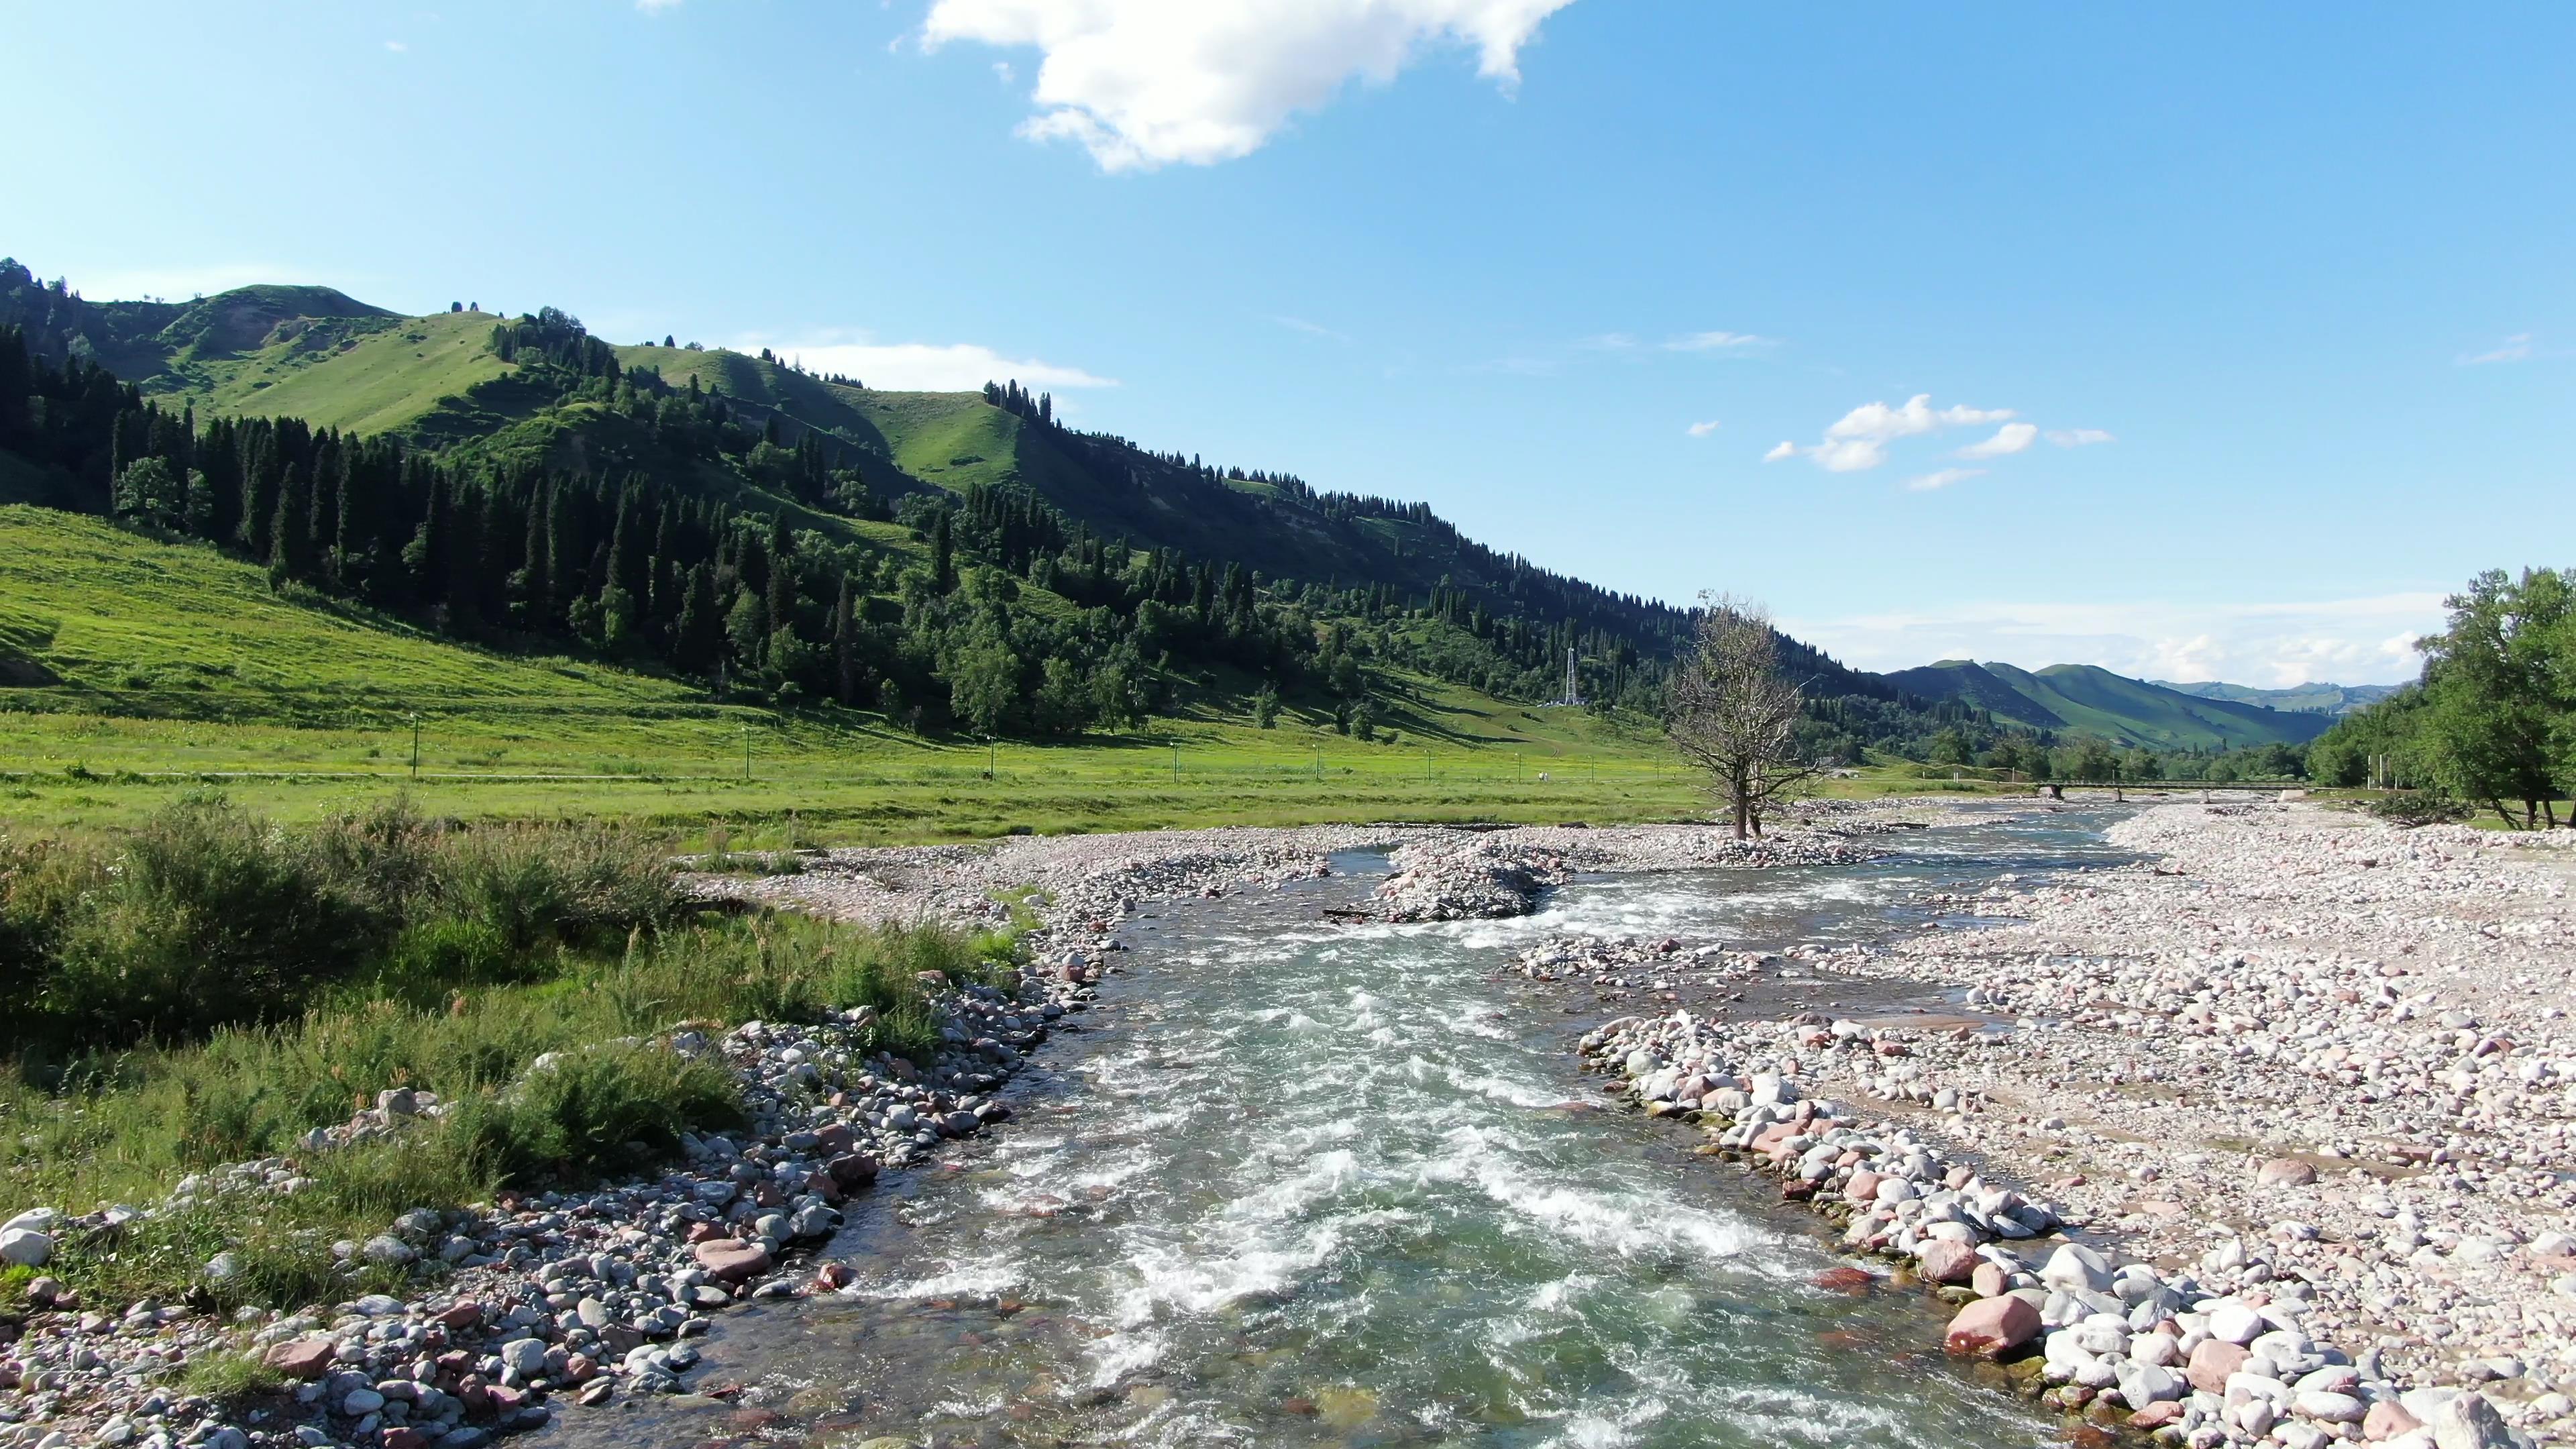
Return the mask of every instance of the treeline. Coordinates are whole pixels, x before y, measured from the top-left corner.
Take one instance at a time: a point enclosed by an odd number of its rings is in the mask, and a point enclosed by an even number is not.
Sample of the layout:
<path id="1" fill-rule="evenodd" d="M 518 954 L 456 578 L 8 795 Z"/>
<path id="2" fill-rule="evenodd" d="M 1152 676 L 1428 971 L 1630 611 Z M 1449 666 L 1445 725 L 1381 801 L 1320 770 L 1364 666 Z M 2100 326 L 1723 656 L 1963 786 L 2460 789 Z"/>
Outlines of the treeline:
<path id="1" fill-rule="evenodd" d="M 1062 426 L 1046 393 L 988 383 L 985 400 L 1034 423 L 1109 495 L 1152 470 L 1212 490 L 1195 542 L 1337 535 L 1357 558 L 1394 561 L 1377 578 L 1287 578 L 1099 527 L 1018 486 L 922 492 L 851 438 L 622 360 L 575 318 L 552 307 L 495 324 L 488 346 L 516 370 L 493 387 L 552 404 L 550 421 L 584 436 L 587 465 L 567 468 L 548 431 L 428 419 L 412 438 L 351 436 L 290 419 L 201 421 L 153 402 L 64 340 L 104 325 L 94 306 L 15 268 L 11 307 L 41 334 L 0 328 L 0 445 L 65 480 L 54 502 L 217 545 L 268 568 L 276 585 L 361 602 L 456 637 L 504 647 L 575 647 L 702 681 L 725 694 L 879 709 L 907 726 L 1021 735 L 1134 725 L 1193 689 L 1257 690 L 1265 723 L 1285 696 L 1351 731 L 1386 712 L 1371 696 L 1373 671 L 1397 667 L 1528 703 L 1558 698 L 1572 651 L 1580 696 L 1594 709 L 1657 712 L 1675 645 L 1690 633 L 1690 612 L 1557 574 L 1471 541 L 1421 503 L 1317 490 L 1291 475 L 1220 468 Z M 1817 701 L 1809 733 L 1841 758 L 1926 735 L 1917 701 L 1785 638 L 1780 658 Z M 918 548 L 866 541 L 833 519 L 900 521 Z M 1172 507 L 1168 492 L 1133 512 L 1146 531 Z M 1027 607 L 1024 587 L 1059 594 L 1073 609 Z"/>
<path id="2" fill-rule="evenodd" d="M 2576 571 L 2538 567 L 2514 576 L 2500 570 L 2485 572 L 2448 600 L 2445 630 L 2419 642 L 2426 661 L 2421 679 L 2374 705 L 2349 715 L 2308 747 L 2310 772 L 2319 783 L 2350 787 L 2375 785 L 2412 791 L 2434 812 L 2442 805 L 2491 810 L 2510 828 L 2553 828 L 2560 823 L 2556 803 L 2576 790 Z"/>
<path id="3" fill-rule="evenodd" d="M 73 505 L 172 535 L 201 539 L 266 565 L 277 588 L 306 588 L 414 618 L 450 636 L 496 643 L 575 641 L 608 656 L 701 679 L 721 691 L 876 708 L 917 729 L 943 724 L 990 734 L 1047 734 L 1138 723 L 1168 705 L 1174 671 L 1233 666 L 1270 678 L 1274 690 L 1310 687 L 1356 701 L 1367 682 L 1335 663 L 1310 614 L 1260 595 L 1248 570 L 1097 537 L 1022 490 L 973 489 L 961 503 L 908 496 L 905 519 L 928 546 L 926 560 L 793 524 L 786 512 L 751 513 L 636 472 L 610 476 L 426 452 L 392 436 L 361 438 L 283 418 L 198 422 L 189 410 L 168 411 L 92 363 L 39 359 L 10 327 L 0 330 L 0 446 L 73 479 Z M 733 425 L 723 399 L 624 370 L 562 314 L 542 314 L 496 329 L 495 346 L 561 383 L 563 399 L 596 401 L 632 416 L 679 457 L 730 454 L 753 479 L 863 515 L 887 512 L 852 471 L 830 468 L 816 436 L 792 449 Z M 1017 607 L 1022 579 L 1062 593 L 1081 607 L 1069 617 Z"/>

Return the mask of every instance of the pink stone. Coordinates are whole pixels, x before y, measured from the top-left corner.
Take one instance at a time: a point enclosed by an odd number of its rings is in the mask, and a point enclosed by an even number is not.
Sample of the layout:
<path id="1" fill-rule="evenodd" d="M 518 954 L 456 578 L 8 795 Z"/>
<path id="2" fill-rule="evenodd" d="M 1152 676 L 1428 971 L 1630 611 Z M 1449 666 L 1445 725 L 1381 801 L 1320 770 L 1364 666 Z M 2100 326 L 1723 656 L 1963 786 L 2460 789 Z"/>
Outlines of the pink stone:
<path id="1" fill-rule="evenodd" d="M 2423 1428 L 2421 1421 L 2394 1399 L 2382 1399 L 2371 1404 L 2362 1422 L 2362 1433 L 2365 1440 L 2378 1441 L 2393 1439 Z"/>
<path id="2" fill-rule="evenodd" d="M 1919 1253 L 1918 1275 L 1930 1282 L 1951 1284 L 1969 1281 L 1980 1261 L 1970 1245 L 1948 1238 L 1935 1238 L 1923 1244 Z"/>
<path id="3" fill-rule="evenodd" d="M 2316 1182 L 2317 1174 L 2315 1167 L 2309 1163 L 2295 1158 L 2276 1158 L 2265 1161 L 2258 1170 L 2258 1184 L 2262 1186 L 2305 1186 Z"/>
<path id="4" fill-rule="evenodd" d="M 2239 1371 L 2252 1355 L 2245 1347 L 2210 1338 L 2197 1346 L 2191 1354 L 2185 1373 L 2194 1388 L 2211 1393 L 2224 1393 L 2229 1376 Z"/>
<path id="5" fill-rule="evenodd" d="M 1844 1189 L 1844 1196 L 1846 1200 L 1855 1204 L 1867 1204 L 1875 1201 L 1876 1188 L 1883 1176 L 1873 1171 L 1861 1170 L 1854 1173 Z"/>
<path id="6" fill-rule="evenodd" d="M 308 1380 L 320 1378 L 336 1359 L 337 1345 L 333 1339 L 326 1337 L 309 1337 L 277 1344 L 268 1351 L 267 1364 L 289 1378 Z"/>
<path id="7" fill-rule="evenodd" d="M 1950 1353 L 1996 1357 L 2033 1339 L 2043 1325 L 2039 1311 L 2023 1297 L 2009 1295 L 1979 1300 L 1964 1307 L 1953 1319 L 1945 1332 L 1945 1343 Z"/>
<path id="8" fill-rule="evenodd" d="M 720 1282 L 737 1283 L 768 1271 L 773 1262 L 767 1248 L 758 1244 L 727 1240 L 710 1240 L 697 1244 L 692 1250 L 696 1262 L 712 1278 Z"/>

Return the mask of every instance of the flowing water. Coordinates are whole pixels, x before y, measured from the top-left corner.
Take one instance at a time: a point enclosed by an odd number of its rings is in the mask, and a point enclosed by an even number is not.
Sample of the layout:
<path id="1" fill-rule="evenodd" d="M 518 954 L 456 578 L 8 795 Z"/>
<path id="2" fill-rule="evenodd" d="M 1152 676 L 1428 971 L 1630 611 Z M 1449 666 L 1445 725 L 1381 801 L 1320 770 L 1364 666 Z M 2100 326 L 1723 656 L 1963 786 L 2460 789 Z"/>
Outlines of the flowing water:
<path id="1" fill-rule="evenodd" d="M 2100 812 L 1994 815 L 1976 824 L 1899 836 L 1894 857 L 1860 866 L 1617 877 L 1573 883 L 1518 921 L 1352 928 L 1324 922 L 1321 907 L 1356 902 L 1383 861 L 1345 858 L 1333 879 L 1164 908 L 1124 930 L 1126 970 L 1011 1089 L 1019 1119 L 859 1201 L 834 1251 L 861 1275 L 853 1294 L 757 1307 L 721 1319 L 694 1386 L 743 1385 L 731 1403 L 667 1399 L 573 1418 L 557 1436 L 602 1443 L 686 1445 L 739 1437 L 917 1445 L 1197 1444 L 1450 1446 L 1995 1445 L 2051 1438 L 2015 1401 L 1957 1378 L 1937 1355 L 1937 1310 L 1909 1291 L 1848 1296 L 1815 1283 L 1837 1260 L 1808 1221 L 1721 1163 L 1690 1155 L 1692 1133 L 1586 1103 L 1599 1093 L 1574 1067 L 1573 1038 L 1605 1017 L 1657 1007 L 1499 973 L 1513 952 L 1550 934 L 1673 935 L 1746 947 L 1879 938 L 1924 927 L 1923 895 L 2109 862 Z M 1919 990 L 1790 976 L 1755 991 L 1856 1012 L 1940 999 Z"/>

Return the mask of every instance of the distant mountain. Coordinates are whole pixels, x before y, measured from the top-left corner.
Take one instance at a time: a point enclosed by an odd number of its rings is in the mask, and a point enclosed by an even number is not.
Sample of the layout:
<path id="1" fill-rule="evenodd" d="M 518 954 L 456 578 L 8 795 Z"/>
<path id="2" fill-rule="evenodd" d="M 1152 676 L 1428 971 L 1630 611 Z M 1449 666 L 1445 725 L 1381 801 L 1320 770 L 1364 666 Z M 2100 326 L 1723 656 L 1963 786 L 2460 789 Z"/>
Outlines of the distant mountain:
<path id="1" fill-rule="evenodd" d="M 2091 733 L 2128 745 L 2165 749 L 2184 748 L 2231 749 L 2270 743 L 2301 743 L 2323 733 L 2333 721 L 2322 713 L 2278 710 L 2256 703 L 2197 695 L 2085 665 L 2055 665 L 2035 672 L 2000 663 L 1948 660 L 1884 676 L 1907 693 L 1936 702 L 1954 700 L 1986 710 L 1998 720 L 2061 733 Z"/>
<path id="2" fill-rule="evenodd" d="M 2220 682 L 2180 682 L 2154 681 L 2159 687 L 2198 697 L 2259 705 L 2277 710 L 2342 715 L 2387 698 L 2401 686 L 2379 685 L 2344 685 L 2311 682 L 2280 689 L 2263 689 Z"/>

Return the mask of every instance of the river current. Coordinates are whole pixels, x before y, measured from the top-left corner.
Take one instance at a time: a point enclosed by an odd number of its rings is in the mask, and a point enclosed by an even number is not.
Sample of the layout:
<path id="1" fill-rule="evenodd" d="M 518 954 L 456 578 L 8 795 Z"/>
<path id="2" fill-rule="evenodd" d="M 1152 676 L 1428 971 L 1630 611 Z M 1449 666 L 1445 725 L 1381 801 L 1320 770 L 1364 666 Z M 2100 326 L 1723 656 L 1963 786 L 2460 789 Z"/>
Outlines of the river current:
<path id="1" fill-rule="evenodd" d="M 1937 922 L 1922 897 L 2109 863 L 2104 812 L 1994 813 L 1977 823 L 1898 836 L 1893 855 L 1866 865 L 1580 879 L 1515 921 L 1337 926 L 1321 910 L 1361 902 L 1382 859 L 1341 858 L 1331 879 L 1155 908 L 1122 931 L 1124 970 L 1009 1089 L 1018 1119 L 857 1201 L 832 1252 L 859 1274 L 851 1293 L 759 1306 L 721 1318 L 691 1387 L 742 1386 L 733 1397 L 634 1402 L 565 1421 L 549 1439 L 673 1447 L 750 1437 L 856 1446 L 1241 1445 L 1530 1446 L 1992 1446 L 2054 1437 L 2016 1402 L 1957 1377 L 1937 1354 L 1938 1311 L 1911 1292 L 1852 1295 L 1817 1284 L 1838 1262 L 1815 1225 L 1725 1164 L 1691 1155 L 1694 1133 L 1612 1110 L 1574 1066 L 1573 1038 L 1605 1018 L 1671 1005 L 1528 981 L 1501 969 L 1520 948 L 1553 935 L 1676 936 L 1752 949 L 1879 939 Z M 1854 1015 L 1931 1002 L 1931 993 L 1804 977 L 1793 968 L 1756 991 Z"/>

